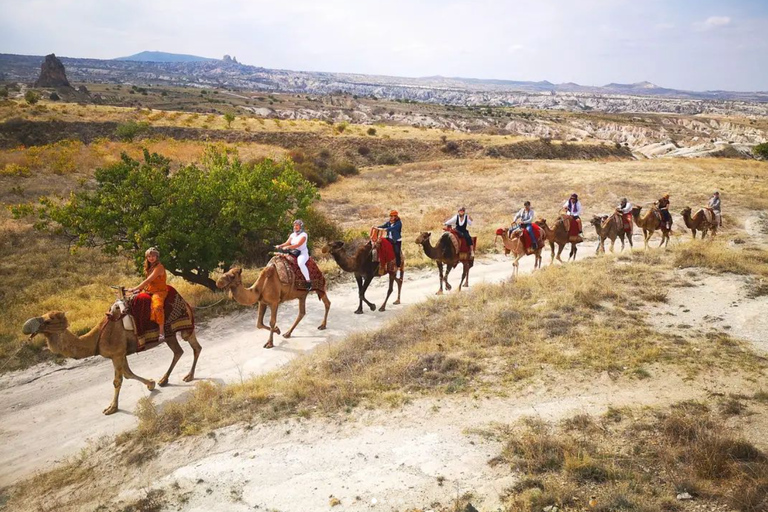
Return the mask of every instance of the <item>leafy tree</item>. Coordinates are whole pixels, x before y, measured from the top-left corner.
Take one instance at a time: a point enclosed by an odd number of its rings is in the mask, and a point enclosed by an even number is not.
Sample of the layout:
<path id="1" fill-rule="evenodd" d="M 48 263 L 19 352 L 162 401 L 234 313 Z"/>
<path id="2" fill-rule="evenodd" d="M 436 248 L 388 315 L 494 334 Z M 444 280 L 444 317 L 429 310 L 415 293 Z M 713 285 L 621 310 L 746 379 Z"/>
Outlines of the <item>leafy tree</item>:
<path id="1" fill-rule="evenodd" d="M 370 136 L 375 136 L 377 132 L 377 130 L 373 127 L 371 127 L 367 129 L 367 134 Z"/>
<path id="2" fill-rule="evenodd" d="M 752 151 L 755 156 L 764 160 L 768 160 L 768 142 L 766 142 L 753 147 Z"/>
<path id="3" fill-rule="evenodd" d="M 37 93 L 31 90 L 27 90 L 24 96 L 25 100 L 28 104 L 33 105 L 37 103 L 39 101 L 40 97 Z"/>
<path id="4" fill-rule="evenodd" d="M 38 217 L 36 228 L 55 232 L 65 236 L 76 246 L 100 247 L 108 255 L 128 254 L 133 257 L 140 272 L 145 248 L 152 246 L 159 247 L 164 265 L 173 274 L 215 290 L 215 283 L 210 277 L 211 272 L 220 267 L 226 270 L 236 261 L 244 263 L 263 262 L 273 243 L 282 240 L 295 216 L 303 216 L 317 196 L 316 189 L 295 170 L 290 161 L 278 162 L 267 159 L 253 163 L 242 163 L 237 157 L 209 147 L 200 166 L 187 165 L 170 174 L 170 160 L 144 150 L 143 162 L 132 159 L 123 153 L 121 162 L 95 171 L 96 188 L 78 190 L 63 202 L 44 197 L 35 211 Z M 29 213 L 29 206 L 14 209 L 16 217 Z"/>
<path id="5" fill-rule="evenodd" d="M 136 137 L 149 129 L 149 123 L 145 122 L 137 122 L 132 120 L 118 125 L 115 131 L 115 135 L 120 139 L 126 141 L 132 141 Z"/>
<path id="6" fill-rule="evenodd" d="M 235 119 L 235 117 L 232 113 L 228 112 L 224 114 L 224 119 L 227 124 L 227 128 L 231 128 L 231 124 Z"/>
<path id="7" fill-rule="evenodd" d="M 8 89 L 7 87 L 3 87 L 1 88 L 0 89 L 0 98 L 7 98 L 9 94 Z"/>

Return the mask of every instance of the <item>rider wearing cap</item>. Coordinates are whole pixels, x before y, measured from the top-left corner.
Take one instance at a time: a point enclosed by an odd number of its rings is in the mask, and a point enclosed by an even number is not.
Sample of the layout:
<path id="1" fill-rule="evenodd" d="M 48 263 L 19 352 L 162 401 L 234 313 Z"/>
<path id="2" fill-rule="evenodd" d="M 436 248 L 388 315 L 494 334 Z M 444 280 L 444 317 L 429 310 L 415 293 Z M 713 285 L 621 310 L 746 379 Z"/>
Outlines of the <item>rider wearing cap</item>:
<path id="1" fill-rule="evenodd" d="M 459 209 L 456 215 L 444 222 L 444 226 L 454 227 L 457 232 L 464 238 L 471 253 L 474 257 L 474 247 L 472 242 L 472 238 L 467 227 L 472 225 L 472 218 L 466 214 L 466 209 L 463 205 Z"/>
<path id="2" fill-rule="evenodd" d="M 718 226 L 722 226 L 721 207 L 721 202 L 720 198 L 719 191 L 715 191 L 709 201 L 708 205 L 713 211 L 715 215 Z"/>
<path id="3" fill-rule="evenodd" d="M 376 227 L 386 231 L 386 236 L 392 243 L 395 254 L 396 267 L 397 265 L 398 269 L 401 265 L 401 252 L 402 238 L 401 234 L 402 228 L 402 222 L 396 210 L 391 210 L 389 220 L 383 224 Z"/>
<path id="4" fill-rule="evenodd" d="M 579 235 L 583 234 L 582 225 L 580 218 L 582 211 L 582 207 L 580 202 L 576 193 L 573 193 L 567 201 L 563 204 L 563 208 L 566 210 L 566 214 L 576 221 L 579 228 Z"/>

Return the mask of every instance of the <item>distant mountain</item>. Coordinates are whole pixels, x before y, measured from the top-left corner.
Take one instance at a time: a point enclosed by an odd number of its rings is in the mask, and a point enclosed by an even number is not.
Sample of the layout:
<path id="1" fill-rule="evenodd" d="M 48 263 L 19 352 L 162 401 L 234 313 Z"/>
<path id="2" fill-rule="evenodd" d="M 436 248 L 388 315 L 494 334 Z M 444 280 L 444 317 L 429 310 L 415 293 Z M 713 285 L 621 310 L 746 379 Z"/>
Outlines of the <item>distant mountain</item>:
<path id="1" fill-rule="evenodd" d="M 133 55 L 114 59 L 112 60 L 125 61 L 150 62 L 173 63 L 198 62 L 205 62 L 216 61 L 220 59 L 207 58 L 198 56 L 183 54 L 178 54 L 156 51 L 144 51 Z"/>

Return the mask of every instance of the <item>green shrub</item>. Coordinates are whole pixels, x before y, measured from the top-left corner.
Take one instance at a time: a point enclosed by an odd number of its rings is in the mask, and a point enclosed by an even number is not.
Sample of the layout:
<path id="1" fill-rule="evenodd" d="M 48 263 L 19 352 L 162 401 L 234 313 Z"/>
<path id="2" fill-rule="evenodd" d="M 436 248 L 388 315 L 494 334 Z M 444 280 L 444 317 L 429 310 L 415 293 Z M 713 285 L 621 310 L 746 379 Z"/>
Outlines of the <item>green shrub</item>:
<path id="1" fill-rule="evenodd" d="M 752 148 L 753 153 L 756 157 L 764 160 L 768 160 L 768 142 L 765 142 L 756 146 Z"/>
<path id="2" fill-rule="evenodd" d="M 368 127 L 367 134 L 370 136 L 375 136 L 377 133 L 376 129 L 372 127 L 370 127 L 369 129 Z"/>
<path id="3" fill-rule="evenodd" d="M 31 90 L 27 90 L 27 91 L 24 96 L 26 102 L 31 105 L 35 104 L 39 101 L 40 97 L 37 93 Z"/>
<path id="4" fill-rule="evenodd" d="M 141 122 L 130 121 L 121 124 L 116 128 L 115 135 L 120 139 L 126 141 L 133 141 L 134 138 L 145 132 L 149 129 L 149 124 L 146 122 Z"/>

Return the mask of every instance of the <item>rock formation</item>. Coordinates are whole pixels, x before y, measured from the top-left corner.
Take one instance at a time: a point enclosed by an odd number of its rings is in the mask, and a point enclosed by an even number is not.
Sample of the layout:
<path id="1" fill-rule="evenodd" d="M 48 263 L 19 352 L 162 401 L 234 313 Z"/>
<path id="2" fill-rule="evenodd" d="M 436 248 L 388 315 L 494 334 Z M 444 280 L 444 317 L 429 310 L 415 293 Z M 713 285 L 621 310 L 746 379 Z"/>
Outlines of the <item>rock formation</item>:
<path id="1" fill-rule="evenodd" d="M 54 54 L 51 54 L 46 56 L 41 68 L 40 76 L 34 84 L 35 87 L 71 87 L 66 77 L 65 69 L 62 63 Z"/>

